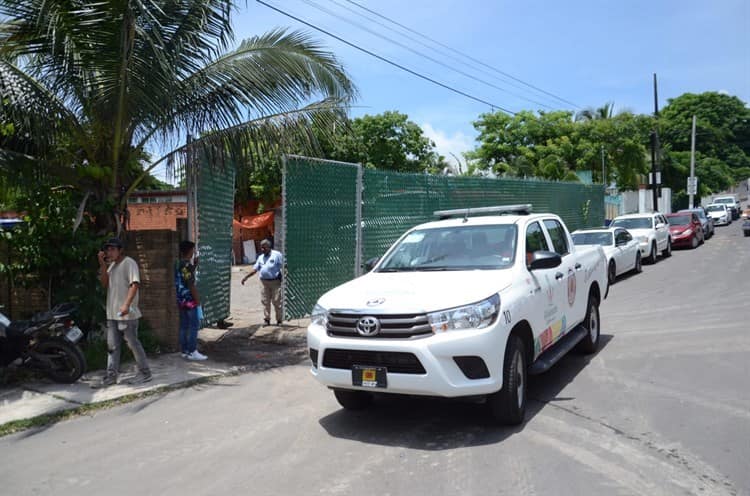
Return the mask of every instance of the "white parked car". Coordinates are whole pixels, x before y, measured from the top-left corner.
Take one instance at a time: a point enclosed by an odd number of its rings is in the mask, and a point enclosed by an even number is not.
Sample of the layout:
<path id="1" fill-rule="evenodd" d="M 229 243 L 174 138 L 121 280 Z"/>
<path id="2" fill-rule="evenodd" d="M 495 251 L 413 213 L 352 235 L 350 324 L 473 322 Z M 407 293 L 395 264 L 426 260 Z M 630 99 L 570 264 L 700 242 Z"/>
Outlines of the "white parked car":
<path id="1" fill-rule="evenodd" d="M 726 195 L 722 196 L 718 196 L 713 199 L 712 204 L 722 204 L 726 205 L 730 212 L 731 216 L 731 220 L 735 220 L 740 217 L 741 209 L 739 200 L 737 195 Z"/>
<path id="2" fill-rule="evenodd" d="M 732 216 L 731 209 L 725 204 L 712 203 L 706 206 L 705 209 L 707 213 L 714 221 L 714 225 L 727 225 L 731 224 L 732 220 Z"/>
<path id="3" fill-rule="evenodd" d="M 618 227 L 626 229 L 639 243 L 641 255 L 644 259 L 650 263 L 656 263 L 658 253 L 665 257 L 671 256 L 672 248 L 672 243 L 669 231 L 669 224 L 661 213 L 655 212 L 653 213 L 631 214 L 619 216 L 614 219 L 610 225 L 612 227 Z"/>
<path id="4" fill-rule="evenodd" d="M 575 247 L 562 220 L 554 214 L 530 214 L 530 205 L 436 212 L 442 220 L 419 225 L 407 231 L 366 274 L 324 293 L 313 309 L 307 334 L 312 376 L 331 389 L 344 409 L 366 408 L 373 399 L 373 392 L 448 397 L 485 396 L 495 420 L 514 425 L 523 422 L 527 398 L 527 374 L 544 372 L 575 346 L 591 354 L 599 344 L 599 304 L 607 295 L 606 259 L 601 247 Z M 496 215 L 471 217 L 488 213 Z"/>
<path id="5" fill-rule="evenodd" d="M 619 275 L 632 271 L 638 273 L 642 272 L 642 262 L 639 243 L 627 230 L 617 227 L 613 228 L 597 228 L 578 230 L 571 234 L 573 242 L 576 246 L 587 246 L 596 245 L 601 246 L 607 259 L 608 279 L 609 284 L 613 284 Z"/>

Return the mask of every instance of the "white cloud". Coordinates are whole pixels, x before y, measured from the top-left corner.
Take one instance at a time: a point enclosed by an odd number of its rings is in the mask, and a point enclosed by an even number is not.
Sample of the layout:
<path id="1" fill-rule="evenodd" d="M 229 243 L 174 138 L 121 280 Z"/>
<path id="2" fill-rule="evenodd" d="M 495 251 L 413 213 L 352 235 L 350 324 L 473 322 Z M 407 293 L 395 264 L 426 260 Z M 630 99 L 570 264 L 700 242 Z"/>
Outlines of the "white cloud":
<path id="1" fill-rule="evenodd" d="M 435 128 L 429 123 L 423 123 L 421 126 L 426 136 L 434 142 L 438 153 L 444 156 L 449 163 L 456 165 L 456 159 L 450 154 L 452 153 L 461 159 L 461 166 L 465 171 L 466 165 L 462 154 L 474 148 L 474 139 L 460 131 L 456 132 L 449 136 L 443 131 Z"/>

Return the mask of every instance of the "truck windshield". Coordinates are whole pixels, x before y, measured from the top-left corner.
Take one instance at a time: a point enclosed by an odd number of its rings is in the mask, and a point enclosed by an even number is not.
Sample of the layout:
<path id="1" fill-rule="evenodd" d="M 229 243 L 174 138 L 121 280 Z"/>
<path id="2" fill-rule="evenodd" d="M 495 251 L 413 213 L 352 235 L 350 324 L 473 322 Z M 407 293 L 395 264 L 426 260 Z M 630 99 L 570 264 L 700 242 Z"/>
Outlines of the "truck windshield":
<path id="1" fill-rule="evenodd" d="M 491 270 L 511 267 L 514 262 L 517 239 L 517 229 L 515 225 L 485 225 L 483 226 L 456 226 L 432 229 L 415 230 L 406 235 L 393 249 L 377 270 L 378 272 L 457 270 Z"/>
<path id="2" fill-rule="evenodd" d="M 627 229 L 653 229 L 652 217 L 636 217 L 634 218 L 630 218 L 616 219 L 610 224 L 614 227 L 621 227 Z"/>

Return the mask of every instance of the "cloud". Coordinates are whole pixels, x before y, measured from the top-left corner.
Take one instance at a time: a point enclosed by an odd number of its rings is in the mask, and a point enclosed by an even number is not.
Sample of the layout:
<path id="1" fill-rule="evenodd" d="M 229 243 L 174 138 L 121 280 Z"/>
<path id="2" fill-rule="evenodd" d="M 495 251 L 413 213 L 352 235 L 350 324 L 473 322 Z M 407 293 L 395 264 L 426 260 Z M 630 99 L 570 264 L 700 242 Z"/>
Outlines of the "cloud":
<path id="1" fill-rule="evenodd" d="M 451 154 L 455 155 L 461 159 L 461 165 L 465 173 L 465 163 L 462 154 L 474 148 L 474 138 L 467 135 L 462 132 L 456 132 L 449 136 L 443 131 L 435 128 L 429 123 L 423 123 L 421 126 L 424 132 L 425 136 L 432 140 L 435 144 L 437 152 L 445 157 L 448 162 L 457 166 L 456 160 Z"/>

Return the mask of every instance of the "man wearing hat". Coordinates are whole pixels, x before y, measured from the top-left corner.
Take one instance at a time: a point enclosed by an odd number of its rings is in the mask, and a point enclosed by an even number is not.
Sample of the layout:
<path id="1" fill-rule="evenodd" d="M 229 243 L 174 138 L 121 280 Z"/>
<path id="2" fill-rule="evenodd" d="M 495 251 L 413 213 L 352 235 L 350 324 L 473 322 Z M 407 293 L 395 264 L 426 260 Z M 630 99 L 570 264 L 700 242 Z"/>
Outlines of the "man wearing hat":
<path id="1" fill-rule="evenodd" d="M 105 387 L 116 383 L 119 370 L 122 338 L 126 341 L 136 360 L 139 373 L 127 383 L 138 384 L 150 381 L 152 377 L 143 347 L 137 336 L 138 326 L 141 315 L 138 305 L 138 291 L 140 283 L 139 270 L 136 261 L 124 255 L 122 242 L 116 238 L 112 238 L 103 245 L 103 250 L 97 254 L 100 267 L 100 281 L 107 290 L 106 302 L 108 358 L 106 375 L 102 381 L 93 387 Z"/>

